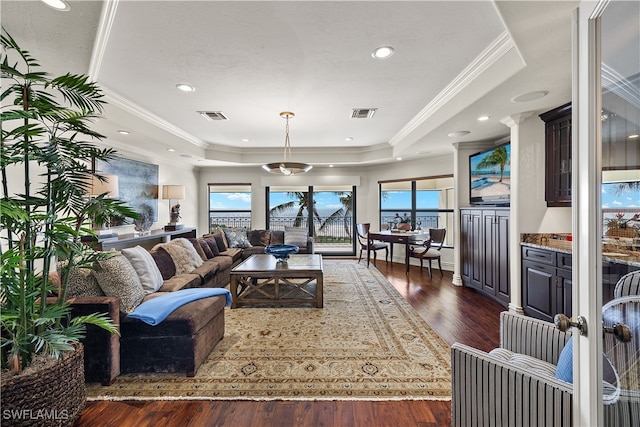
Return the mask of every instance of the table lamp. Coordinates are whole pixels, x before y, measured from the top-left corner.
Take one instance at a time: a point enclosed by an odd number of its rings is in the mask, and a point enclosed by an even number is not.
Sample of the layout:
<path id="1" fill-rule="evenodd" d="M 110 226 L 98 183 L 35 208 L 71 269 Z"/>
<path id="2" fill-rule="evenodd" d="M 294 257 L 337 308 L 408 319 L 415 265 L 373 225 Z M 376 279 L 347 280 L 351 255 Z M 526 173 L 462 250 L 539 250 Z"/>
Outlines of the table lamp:
<path id="1" fill-rule="evenodd" d="M 162 198 L 169 201 L 170 211 L 169 209 L 170 221 L 164 228 L 165 231 L 173 231 L 181 229 L 185 226 L 179 222 L 180 216 L 180 205 L 178 201 L 185 199 L 185 185 L 163 185 L 162 190 Z M 176 200 L 176 204 L 172 206 L 172 200 Z"/>

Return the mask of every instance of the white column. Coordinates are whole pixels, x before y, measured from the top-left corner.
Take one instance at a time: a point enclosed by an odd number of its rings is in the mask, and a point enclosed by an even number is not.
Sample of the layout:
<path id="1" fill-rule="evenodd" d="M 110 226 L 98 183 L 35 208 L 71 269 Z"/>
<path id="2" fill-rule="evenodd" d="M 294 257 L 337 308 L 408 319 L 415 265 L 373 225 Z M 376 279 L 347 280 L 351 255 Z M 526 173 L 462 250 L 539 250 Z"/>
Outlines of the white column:
<path id="1" fill-rule="evenodd" d="M 499 121 L 510 128 L 511 142 L 510 140 L 511 152 L 510 166 L 511 168 L 510 180 L 511 184 L 510 205 L 509 236 L 510 272 L 510 296 L 509 311 L 523 314 L 522 302 L 521 273 L 521 252 L 520 248 L 521 234 L 520 211 L 519 202 L 521 198 L 519 185 L 520 155 L 520 142 L 521 132 L 520 125 L 523 121 L 532 116 L 533 112 L 526 112 L 507 116 Z M 526 193 L 524 190 L 522 197 L 526 197 Z"/>
<path id="2" fill-rule="evenodd" d="M 462 278 L 460 273 L 462 264 L 461 259 L 461 242 L 460 213 L 459 209 L 460 205 L 460 190 L 463 186 L 468 184 L 461 179 L 460 168 L 459 148 L 457 143 L 453 144 L 454 150 L 454 221 L 454 230 L 456 230 L 457 240 L 454 244 L 453 251 L 454 269 L 453 273 L 452 284 L 456 286 L 463 286 Z"/>

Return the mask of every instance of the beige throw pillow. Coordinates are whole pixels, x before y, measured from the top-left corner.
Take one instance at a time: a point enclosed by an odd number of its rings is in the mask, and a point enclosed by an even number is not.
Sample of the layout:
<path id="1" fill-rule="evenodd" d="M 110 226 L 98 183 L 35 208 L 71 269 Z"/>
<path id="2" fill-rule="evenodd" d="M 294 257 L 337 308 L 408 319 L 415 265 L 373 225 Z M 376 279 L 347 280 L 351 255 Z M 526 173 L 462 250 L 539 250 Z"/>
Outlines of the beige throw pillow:
<path id="1" fill-rule="evenodd" d="M 157 291 L 163 285 L 163 278 L 158 267 L 150 253 L 147 250 L 140 246 L 136 246 L 131 248 L 122 249 L 122 253 L 129 261 L 136 272 L 146 295 Z"/>

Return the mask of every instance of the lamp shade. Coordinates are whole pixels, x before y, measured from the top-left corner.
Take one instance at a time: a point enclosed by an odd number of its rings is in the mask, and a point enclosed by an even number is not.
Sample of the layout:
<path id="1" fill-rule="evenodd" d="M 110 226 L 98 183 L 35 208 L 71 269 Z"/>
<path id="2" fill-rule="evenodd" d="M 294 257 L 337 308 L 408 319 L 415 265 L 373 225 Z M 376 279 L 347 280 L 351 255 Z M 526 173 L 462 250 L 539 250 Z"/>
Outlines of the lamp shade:
<path id="1" fill-rule="evenodd" d="M 99 196 L 105 194 L 110 197 L 118 197 L 119 193 L 118 188 L 118 176 L 109 174 L 100 174 L 104 179 L 104 181 L 99 180 L 96 176 L 91 176 L 90 181 L 90 185 L 88 189 L 88 196 Z"/>
<path id="2" fill-rule="evenodd" d="M 163 185 L 162 190 L 162 199 L 179 200 L 185 200 L 185 185 Z"/>

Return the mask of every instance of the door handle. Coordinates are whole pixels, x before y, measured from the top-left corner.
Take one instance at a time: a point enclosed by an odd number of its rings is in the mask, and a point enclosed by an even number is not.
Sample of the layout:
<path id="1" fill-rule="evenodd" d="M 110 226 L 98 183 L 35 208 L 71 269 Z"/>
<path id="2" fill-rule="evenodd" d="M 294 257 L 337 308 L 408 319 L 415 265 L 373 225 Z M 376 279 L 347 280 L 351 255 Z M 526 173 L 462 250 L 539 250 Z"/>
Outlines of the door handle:
<path id="1" fill-rule="evenodd" d="M 563 314 L 556 314 L 554 317 L 554 324 L 556 328 L 563 332 L 567 331 L 570 327 L 574 327 L 578 329 L 580 335 L 587 336 L 587 323 L 586 319 L 582 316 L 578 316 L 575 322 Z"/>
<path id="2" fill-rule="evenodd" d="M 624 343 L 632 341 L 632 334 L 630 328 L 626 324 L 620 323 L 615 323 L 613 326 L 609 327 L 603 325 L 603 333 L 609 333 L 613 334 L 615 338 L 619 341 Z"/>
<path id="3" fill-rule="evenodd" d="M 586 319 L 582 316 L 578 316 L 575 322 L 563 314 L 558 314 L 554 316 L 554 323 L 556 328 L 564 332 L 571 327 L 576 327 L 579 331 L 580 335 L 587 335 L 587 324 Z M 613 334 L 616 339 L 621 342 L 630 342 L 633 337 L 630 329 L 625 323 L 615 323 L 610 327 L 603 325 L 603 334 L 608 333 Z"/>

